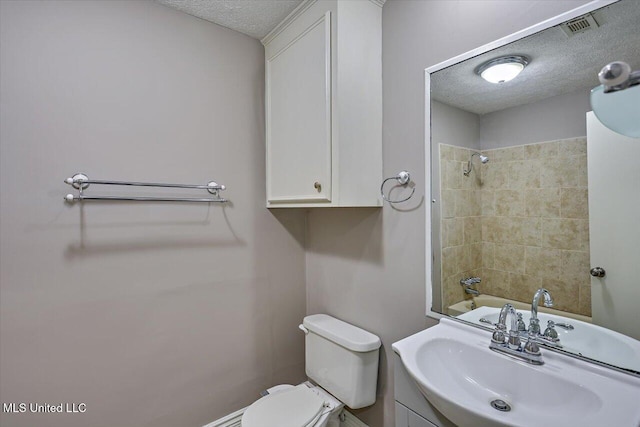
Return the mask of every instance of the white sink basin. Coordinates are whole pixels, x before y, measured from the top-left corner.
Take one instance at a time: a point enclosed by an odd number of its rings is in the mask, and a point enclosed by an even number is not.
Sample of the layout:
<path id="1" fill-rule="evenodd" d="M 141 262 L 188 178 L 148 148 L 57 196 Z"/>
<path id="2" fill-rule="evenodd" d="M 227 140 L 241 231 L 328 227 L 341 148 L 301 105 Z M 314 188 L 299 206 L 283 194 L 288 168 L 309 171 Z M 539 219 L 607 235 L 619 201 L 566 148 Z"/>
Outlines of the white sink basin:
<path id="1" fill-rule="evenodd" d="M 640 372 L 640 341 L 608 329 L 574 319 L 545 313 L 538 313 L 541 331 L 545 330 L 548 320 L 552 320 L 557 323 L 568 323 L 574 326 L 574 330 L 567 330 L 560 327 L 555 328 L 559 335 L 560 343 L 565 351 L 578 354 L 616 366 Z M 492 327 L 479 321 L 481 317 L 495 324 L 498 320 L 500 309 L 491 307 L 481 307 L 458 316 L 457 318 L 487 327 Z M 531 311 L 517 310 L 523 317 L 524 322 L 528 326 Z"/>
<path id="2" fill-rule="evenodd" d="M 405 367 L 424 395 L 443 415 L 460 427 L 506 426 L 547 427 L 580 426 L 584 427 L 621 426 L 636 427 L 640 425 L 640 378 L 581 361 L 553 352 L 542 350 L 545 364 L 541 366 L 531 365 L 489 350 L 490 333 L 449 319 L 442 319 L 439 325 L 418 333 L 393 344 L 394 351 L 399 354 Z M 510 411 L 502 412 L 492 407 L 491 402 L 498 399 L 510 405 Z"/>

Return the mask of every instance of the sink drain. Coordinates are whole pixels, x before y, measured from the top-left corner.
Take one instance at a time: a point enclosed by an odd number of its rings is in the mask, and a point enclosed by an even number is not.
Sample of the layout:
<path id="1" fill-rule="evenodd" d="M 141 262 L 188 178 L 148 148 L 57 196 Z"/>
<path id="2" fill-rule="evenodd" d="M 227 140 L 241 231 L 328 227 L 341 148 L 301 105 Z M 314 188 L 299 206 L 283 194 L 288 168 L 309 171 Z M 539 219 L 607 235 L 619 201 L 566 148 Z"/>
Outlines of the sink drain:
<path id="1" fill-rule="evenodd" d="M 497 399 L 490 402 L 491 406 L 498 411 L 507 412 L 511 410 L 511 406 L 506 402 L 500 399 Z"/>

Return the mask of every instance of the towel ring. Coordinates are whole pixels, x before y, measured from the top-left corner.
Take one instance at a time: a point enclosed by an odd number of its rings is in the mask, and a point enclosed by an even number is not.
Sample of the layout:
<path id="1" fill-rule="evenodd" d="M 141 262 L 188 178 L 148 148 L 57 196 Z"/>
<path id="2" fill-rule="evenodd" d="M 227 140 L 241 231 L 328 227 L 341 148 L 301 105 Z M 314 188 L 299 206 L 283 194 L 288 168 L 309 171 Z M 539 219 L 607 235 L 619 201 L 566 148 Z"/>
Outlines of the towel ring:
<path id="1" fill-rule="evenodd" d="M 391 200 L 386 197 L 384 193 L 384 186 L 387 181 L 394 179 L 398 182 L 399 185 L 406 186 L 410 181 L 410 172 L 403 170 L 395 176 L 384 179 L 381 185 L 380 190 L 381 195 L 384 200 L 392 204 L 405 202 L 410 199 L 413 195 L 415 191 L 415 187 L 413 187 L 411 192 L 406 198 L 399 200 Z"/>

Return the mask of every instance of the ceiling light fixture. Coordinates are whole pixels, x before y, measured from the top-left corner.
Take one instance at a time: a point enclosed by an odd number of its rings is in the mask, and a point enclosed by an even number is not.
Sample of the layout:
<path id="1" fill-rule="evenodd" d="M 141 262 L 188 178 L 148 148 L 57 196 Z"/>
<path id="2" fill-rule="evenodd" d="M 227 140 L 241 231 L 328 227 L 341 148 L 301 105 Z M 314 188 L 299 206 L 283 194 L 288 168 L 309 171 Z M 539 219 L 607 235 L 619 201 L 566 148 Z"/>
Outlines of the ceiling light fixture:
<path id="1" fill-rule="evenodd" d="M 528 57 L 520 55 L 511 55 L 493 59 L 482 64 L 475 69 L 475 73 L 479 75 L 487 81 L 496 84 L 507 82 L 514 78 L 529 64 L 530 60 Z"/>

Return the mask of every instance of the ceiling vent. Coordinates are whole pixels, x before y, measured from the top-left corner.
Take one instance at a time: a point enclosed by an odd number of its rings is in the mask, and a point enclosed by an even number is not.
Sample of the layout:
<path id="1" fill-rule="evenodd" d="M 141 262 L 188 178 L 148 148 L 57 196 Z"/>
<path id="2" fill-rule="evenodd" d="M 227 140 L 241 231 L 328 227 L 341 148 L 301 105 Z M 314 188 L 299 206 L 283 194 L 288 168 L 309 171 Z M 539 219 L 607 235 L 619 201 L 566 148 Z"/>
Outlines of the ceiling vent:
<path id="1" fill-rule="evenodd" d="M 560 25 L 563 31 L 570 37 L 583 32 L 599 27 L 599 26 L 594 17 L 591 13 L 589 13 L 571 20 L 564 23 Z"/>

